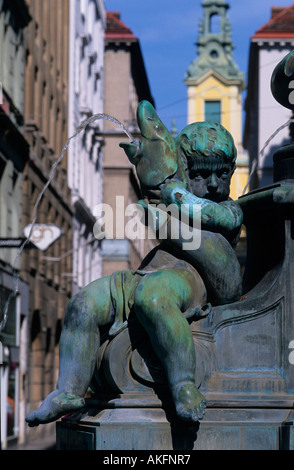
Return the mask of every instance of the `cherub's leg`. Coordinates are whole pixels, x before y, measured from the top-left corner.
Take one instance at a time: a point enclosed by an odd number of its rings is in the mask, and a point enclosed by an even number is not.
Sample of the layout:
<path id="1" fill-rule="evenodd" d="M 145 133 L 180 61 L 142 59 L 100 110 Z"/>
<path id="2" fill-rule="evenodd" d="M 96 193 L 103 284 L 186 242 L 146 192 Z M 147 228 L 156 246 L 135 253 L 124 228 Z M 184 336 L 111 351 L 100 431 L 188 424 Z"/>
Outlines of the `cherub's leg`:
<path id="1" fill-rule="evenodd" d="M 104 277 L 89 284 L 70 300 L 65 315 L 65 320 L 60 339 L 59 370 L 59 377 L 56 390 L 49 394 L 39 408 L 28 415 L 26 419 L 30 426 L 35 426 L 42 423 L 48 423 L 71 411 L 84 407 L 84 396 L 92 378 L 100 344 L 100 338 L 99 327 L 110 322 L 110 306 L 109 277 Z"/>
<path id="2" fill-rule="evenodd" d="M 186 319 L 183 315 L 184 311 L 198 303 L 201 308 L 205 297 L 205 290 L 200 278 L 198 285 L 195 285 L 195 279 L 189 272 L 168 270 L 150 274 L 141 280 L 137 287 L 135 295 L 135 311 L 138 318 L 146 330 L 153 346 L 165 369 L 170 389 L 172 393 L 177 413 L 182 418 L 197 421 L 203 417 L 206 404 L 204 396 L 199 391 L 195 384 L 195 349 L 190 327 Z"/>

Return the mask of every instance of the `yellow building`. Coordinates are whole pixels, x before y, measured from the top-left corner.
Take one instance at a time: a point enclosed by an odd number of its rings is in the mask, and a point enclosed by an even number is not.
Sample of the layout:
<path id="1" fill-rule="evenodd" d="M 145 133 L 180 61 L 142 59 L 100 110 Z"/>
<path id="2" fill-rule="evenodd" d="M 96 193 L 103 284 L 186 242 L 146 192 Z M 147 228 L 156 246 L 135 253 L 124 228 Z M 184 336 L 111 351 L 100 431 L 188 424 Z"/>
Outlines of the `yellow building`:
<path id="1" fill-rule="evenodd" d="M 236 167 L 232 180 L 230 197 L 235 200 L 241 195 L 247 183 L 248 175 L 248 158 L 242 146 L 242 92 L 245 86 L 244 75 L 239 69 L 232 57 L 233 45 L 231 35 L 231 26 L 227 17 L 228 3 L 224 0 L 204 0 L 202 4 L 204 11 L 204 18 L 200 21 L 197 45 L 198 55 L 188 68 L 185 82 L 188 88 L 188 124 L 197 121 L 216 121 L 221 123 L 233 136 L 238 153 Z"/>

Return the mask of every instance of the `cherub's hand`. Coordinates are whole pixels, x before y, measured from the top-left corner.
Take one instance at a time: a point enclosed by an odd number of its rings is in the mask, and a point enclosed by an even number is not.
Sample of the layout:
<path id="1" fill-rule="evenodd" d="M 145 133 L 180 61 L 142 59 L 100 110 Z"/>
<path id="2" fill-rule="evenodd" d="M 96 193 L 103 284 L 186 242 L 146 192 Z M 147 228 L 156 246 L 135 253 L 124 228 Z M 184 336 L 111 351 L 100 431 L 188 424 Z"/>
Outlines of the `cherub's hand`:
<path id="1" fill-rule="evenodd" d="M 161 190 L 166 187 L 166 186 L 171 184 L 173 183 L 185 186 L 183 182 L 176 178 L 172 177 L 173 178 L 167 178 L 159 187 Z"/>
<path id="2" fill-rule="evenodd" d="M 146 200 L 147 200 L 149 204 L 155 204 L 157 205 L 163 202 L 164 202 L 162 198 L 162 190 L 168 186 L 174 184 L 175 182 L 178 186 L 183 184 L 179 181 L 179 180 L 171 178 L 167 178 L 162 184 L 155 188 L 149 188 L 146 192 Z M 171 189 L 174 186 L 170 186 Z"/>
<path id="3" fill-rule="evenodd" d="M 186 185 L 181 181 L 174 178 L 169 179 L 165 180 L 165 182 L 160 185 L 161 194 L 162 202 L 167 205 L 173 202 L 174 202 L 172 197 L 174 190 L 186 190 Z"/>
<path id="4" fill-rule="evenodd" d="M 138 201 L 137 204 L 138 205 L 142 207 L 143 207 L 144 210 L 148 210 L 148 207 L 149 201 L 145 199 L 142 199 Z"/>
<path id="5" fill-rule="evenodd" d="M 153 204 L 158 204 L 162 202 L 161 199 L 161 193 L 160 189 L 148 189 L 146 192 L 146 196 L 148 200 L 148 203 Z"/>
<path id="6" fill-rule="evenodd" d="M 145 204 L 155 204 L 157 205 L 161 203 L 167 204 L 171 204 L 171 195 L 174 189 L 178 188 L 180 190 L 186 189 L 185 184 L 181 181 L 175 178 L 168 178 L 156 188 L 151 188 L 146 190 Z M 144 204 L 139 203 L 142 205 Z"/>

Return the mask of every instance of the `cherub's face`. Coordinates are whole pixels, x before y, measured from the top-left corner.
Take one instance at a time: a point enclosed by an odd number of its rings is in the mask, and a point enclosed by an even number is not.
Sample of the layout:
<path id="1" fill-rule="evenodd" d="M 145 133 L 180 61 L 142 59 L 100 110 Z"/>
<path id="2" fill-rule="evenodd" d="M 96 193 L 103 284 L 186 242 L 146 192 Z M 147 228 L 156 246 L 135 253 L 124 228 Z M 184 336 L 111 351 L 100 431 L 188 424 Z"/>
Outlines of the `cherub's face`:
<path id="1" fill-rule="evenodd" d="M 189 178 L 190 182 L 191 190 L 193 194 L 199 197 L 208 199 L 215 202 L 220 202 L 228 199 L 230 191 L 230 185 L 231 179 L 233 172 L 233 168 L 224 166 L 224 167 L 214 170 L 209 169 L 205 168 L 195 169 L 191 168 L 189 171 Z"/>

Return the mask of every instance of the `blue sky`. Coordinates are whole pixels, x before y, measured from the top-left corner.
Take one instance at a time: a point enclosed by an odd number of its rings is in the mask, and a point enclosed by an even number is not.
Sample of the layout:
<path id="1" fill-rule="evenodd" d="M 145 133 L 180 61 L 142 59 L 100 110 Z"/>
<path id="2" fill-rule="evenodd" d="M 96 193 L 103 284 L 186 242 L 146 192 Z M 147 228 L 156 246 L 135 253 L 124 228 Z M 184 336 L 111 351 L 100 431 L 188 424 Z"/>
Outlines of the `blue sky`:
<path id="1" fill-rule="evenodd" d="M 199 20 L 203 13 L 202 0 L 196 0 L 105 0 L 106 9 L 110 11 L 120 11 L 122 20 L 132 31 L 139 38 L 151 89 L 156 105 L 157 112 L 165 124 L 170 128 L 174 118 L 179 132 L 187 123 L 187 88 L 184 83 L 185 73 L 190 63 L 196 58 L 196 44 Z M 232 37 L 235 48 L 234 53 L 234 58 L 247 81 L 247 71 L 250 37 L 261 26 L 270 20 L 271 6 L 290 6 L 293 2 L 286 0 L 228 0 L 230 7 L 228 15 L 232 25 Z"/>

